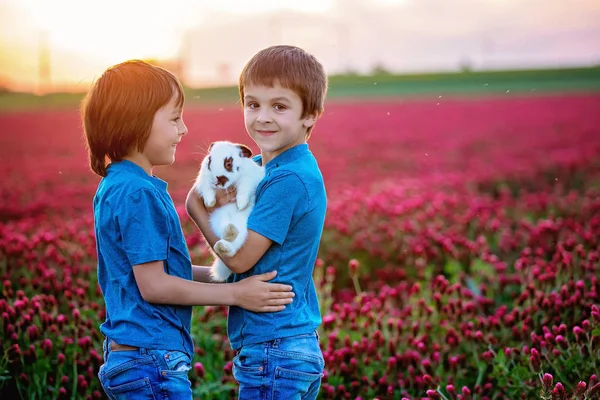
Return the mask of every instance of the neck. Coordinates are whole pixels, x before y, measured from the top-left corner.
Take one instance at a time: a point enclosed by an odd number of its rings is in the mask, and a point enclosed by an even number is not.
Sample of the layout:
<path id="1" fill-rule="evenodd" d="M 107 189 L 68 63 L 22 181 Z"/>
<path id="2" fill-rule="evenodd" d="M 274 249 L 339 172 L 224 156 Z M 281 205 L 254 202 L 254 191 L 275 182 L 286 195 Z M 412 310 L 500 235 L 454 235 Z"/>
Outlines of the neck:
<path id="1" fill-rule="evenodd" d="M 124 157 L 124 160 L 127 160 L 134 163 L 142 168 L 148 175 L 152 176 L 152 174 L 153 166 L 150 164 L 146 158 L 142 156 L 139 152 L 137 152 L 128 155 Z"/>
<path id="2" fill-rule="evenodd" d="M 272 160 L 275 156 L 271 153 L 269 153 L 261 152 L 262 165 L 264 166 L 265 165 Z"/>

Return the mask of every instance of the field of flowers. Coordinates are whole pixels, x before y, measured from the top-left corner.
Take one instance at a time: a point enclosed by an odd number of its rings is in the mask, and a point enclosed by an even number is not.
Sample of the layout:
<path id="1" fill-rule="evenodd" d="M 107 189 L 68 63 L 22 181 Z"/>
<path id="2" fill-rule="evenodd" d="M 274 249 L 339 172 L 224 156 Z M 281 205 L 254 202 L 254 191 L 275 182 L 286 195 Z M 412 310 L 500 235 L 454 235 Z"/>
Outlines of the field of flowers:
<path id="1" fill-rule="evenodd" d="M 320 398 L 327 399 L 600 399 L 600 116 L 600 94 L 528 97 L 508 94 L 504 97 L 407 100 L 330 103 L 309 142 L 321 165 L 329 196 L 328 218 L 315 271 L 324 322 L 320 331 L 326 367 Z M 96 264 L 91 202 L 98 180 L 88 169 L 77 110 L 0 113 L 0 317 L 0 399 L 102 399 L 96 374 L 102 361 L 99 327 L 105 312 L 95 273 Z M 183 210 L 184 199 L 210 141 L 228 139 L 253 145 L 244 133 L 240 109 L 189 108 L 184 116 L 190 132 L 178 148 L 176 165 L 156 170 L 157 175 L 169 182 L 169 189 L 179 211 L 194 263 L 201 264 L 210 261 L 201 237 Z M 236 386 L 231 371 L 233 354 L 225 337 L 225 307 L 196 307 L 192 326 L 197 349 L 191 376 L 196 399 L 235 399 Z"/>

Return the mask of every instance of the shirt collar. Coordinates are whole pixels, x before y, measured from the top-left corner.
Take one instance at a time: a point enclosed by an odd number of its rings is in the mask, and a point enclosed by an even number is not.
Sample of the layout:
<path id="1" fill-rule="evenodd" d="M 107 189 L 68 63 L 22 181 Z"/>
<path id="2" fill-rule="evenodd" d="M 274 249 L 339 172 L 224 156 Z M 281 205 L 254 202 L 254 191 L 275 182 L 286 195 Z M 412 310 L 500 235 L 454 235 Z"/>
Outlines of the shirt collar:
<path id="1" fill-rule="evenodd" d="M 143 168 L 136 164 L 128 160 L 124 160 L 117 162 L 112 162 L 108 165 L 107 170 L 107 175 L 113 172 L 123 171 L 131 173 L 137 176 L 150 182 L 159 189 L 166 190 L 168 185 L 167 182 L 155 176 L 151 176 L 146 173 Z"/>
<path id="2" fill-rule="evenodd" d="M 275 168 L 279 167 L 292 162 L 296 160 L 305 155 L 310 153 L 310 151 L 307 143 L 303 143 L 295 146 L 285 151 L 274 158 L 265 165 L 265 169 L 267 173 Z M 253 158 L 260 165 L 262 165 L 262 155 L 258 155 Z"/>

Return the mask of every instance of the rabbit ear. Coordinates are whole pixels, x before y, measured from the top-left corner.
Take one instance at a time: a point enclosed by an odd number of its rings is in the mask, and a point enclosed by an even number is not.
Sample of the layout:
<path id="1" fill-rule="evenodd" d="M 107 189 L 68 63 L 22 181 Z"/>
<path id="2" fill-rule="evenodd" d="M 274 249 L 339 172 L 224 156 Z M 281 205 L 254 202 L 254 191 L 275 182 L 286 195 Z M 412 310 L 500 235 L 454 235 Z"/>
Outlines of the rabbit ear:
<path id="1" fill-rule="evenodd" d="M 252 157 L 252 153 L 251 149 L 246 146 L 242 144 L 239 144 L 238 147 L 239 147 L 241 151 L 241 155 L 248 158 Z"/>

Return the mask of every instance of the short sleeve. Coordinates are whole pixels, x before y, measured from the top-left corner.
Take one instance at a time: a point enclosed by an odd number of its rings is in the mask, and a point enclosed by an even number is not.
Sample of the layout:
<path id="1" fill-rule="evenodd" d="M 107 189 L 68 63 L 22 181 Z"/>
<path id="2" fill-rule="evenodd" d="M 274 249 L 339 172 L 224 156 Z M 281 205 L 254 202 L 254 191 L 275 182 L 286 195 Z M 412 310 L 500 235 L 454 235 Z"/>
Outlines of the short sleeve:
<path id="1" fill-rule="evenodd" d="M 284 242 L 295 215 L 304 213 L 307 208 L 308 195 L 305 186 L 301 180 L 295 173 L 285 171 L 269 178 L 257 189 L 256 203 L 248 219 L 248 228 L 273 241 L 281 245 Z"/>
<path id="2" fill-rule="evenodd" d="M 131 193 L 120 206 L 120 211 L 116 214 L 125 253 L 132 266 L 160 260 L 166 260 L 167 256 L 169 232 L 167 211 L 161 200 L 152 190 L 143 188 Z"/>

